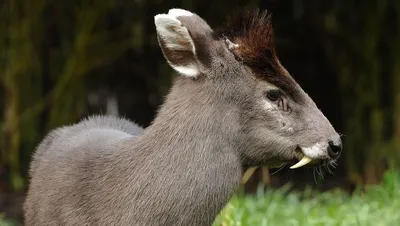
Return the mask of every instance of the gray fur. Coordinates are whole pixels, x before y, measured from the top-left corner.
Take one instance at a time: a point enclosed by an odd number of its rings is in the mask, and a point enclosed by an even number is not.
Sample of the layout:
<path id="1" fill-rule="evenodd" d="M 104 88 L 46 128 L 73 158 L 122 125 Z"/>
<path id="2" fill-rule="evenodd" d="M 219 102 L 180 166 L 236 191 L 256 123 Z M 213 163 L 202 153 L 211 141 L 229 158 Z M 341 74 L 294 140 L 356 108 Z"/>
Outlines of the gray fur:
<path id="1" fill-rule="evenodd" d="M 298 146 L 311 146 L 320 142 L 322 149 L 312 152 L 314 161 L 336 161 L 327 154 L 327 142 L 341 140 L 329 122 L 298 84 L 294 88 L 303 101 L 297 102 L 288 97 L 283 97 L 282 104 L 267 99 L 264 93 L 276 86 L 253 75 L 253 70 L 239 62 L 231 52 L 232 46 L 225 40 L 213 37 L 207 24 L 198 16 L 186 16 L 181 21 L 188 29 L 197 49 L 194 58 L 174 58 L 174 66 L 193 64 L 200 73 L 194 77 L 181 76 L 177 78 L 152 124 L 144 130 L 128 120 L 107 116 L 91 117 L 73 125 L 59 128 L 49 133 L 36 150 L 30 169 L 30 185 L 24 206 L 26 226 L 95 225 L 105 226 L 120 225 L 154 226 L 159 225 L 211 225 L 217 215 L 237 189 L 245 165 L 272 165 L 293 160 L 302 156 L 297 150 Z M 168 48 L 173 40 L 164 40 L 159 36 L 161 48 Z M 162 49 L 166 58 L 170 57 L 170 49 Z M 207 45 L 200 45 L 201 40 L 207 40 Z"/>

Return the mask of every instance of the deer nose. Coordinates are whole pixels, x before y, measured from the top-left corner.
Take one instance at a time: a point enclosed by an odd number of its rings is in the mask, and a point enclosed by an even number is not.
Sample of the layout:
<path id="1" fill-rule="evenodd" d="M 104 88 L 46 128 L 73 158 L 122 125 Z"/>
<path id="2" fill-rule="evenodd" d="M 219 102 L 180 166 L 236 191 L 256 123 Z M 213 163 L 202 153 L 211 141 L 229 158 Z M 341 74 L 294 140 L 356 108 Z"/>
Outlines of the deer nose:
<path id="1" fill-rule="evenodd" d="M 328 142 L 328 154 L 332 159 L 336 159 L 338 157 L 342 151 L 342 142 L 340 138 L 335 142 L 331 141 Z"/>

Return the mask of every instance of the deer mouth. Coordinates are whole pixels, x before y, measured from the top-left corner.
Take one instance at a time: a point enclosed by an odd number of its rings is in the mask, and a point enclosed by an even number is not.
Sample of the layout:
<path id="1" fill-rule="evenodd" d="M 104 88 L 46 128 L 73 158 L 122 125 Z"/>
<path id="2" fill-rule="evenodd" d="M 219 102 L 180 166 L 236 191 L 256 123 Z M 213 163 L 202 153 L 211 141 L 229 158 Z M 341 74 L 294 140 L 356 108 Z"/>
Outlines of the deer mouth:
<path id="1" fill-rule="evenodd" d="M 323 150 L 327 149 L 326 148 L 323 143 L 318 143 L 310 147 L 304 147 L 298 146 L 295 151 L 296 151 L 296 155 L 297 159 L 298 162 L 291 166 L 290 169 L 294 169 L 302 167 L 309 164 L 323 164 L 329 161 L 329 160 L 336 161 L 333 159 L 329 158 L 329 156 Z"/>
<path id="2" fill-rule="evenodd" d="M 313 158 L 306 154 L 308 152 L 307 148 L 305 148 L 298 146 L 296 149 L 297 156 L 298 162 L 291 166 L 290 169 L 294 169 L 302 167 L 313 162 L 316 162 L 317 159 L 313 159 Z"/>
<path id="3" fill-rule="evenodd" d="M 271 167 L 280 167 L 287 164 L 294 164 L 288 168 L 292 169 L 296 169 L 307 165 L 323 165 L 327 163 L 335 162 L 335 160 L 328 157 L 324 150 L 324 148 L 323 144 L 319 143 L 316 144 L 310 147 L 304 147 L 298 146 L 292 151 L 294 152 L 292 156 L 288 159 L 281 159 L 270 162 L 267 165 Z"/>
<path id="4" fill-rule="evenodd" d="M 290 167 L 290 169 L 294 169 L 299 168 L 308 164 L 314 160 L 312 159 L 306 155 L 304 153 L 303 156 L 297 163 Z"/>

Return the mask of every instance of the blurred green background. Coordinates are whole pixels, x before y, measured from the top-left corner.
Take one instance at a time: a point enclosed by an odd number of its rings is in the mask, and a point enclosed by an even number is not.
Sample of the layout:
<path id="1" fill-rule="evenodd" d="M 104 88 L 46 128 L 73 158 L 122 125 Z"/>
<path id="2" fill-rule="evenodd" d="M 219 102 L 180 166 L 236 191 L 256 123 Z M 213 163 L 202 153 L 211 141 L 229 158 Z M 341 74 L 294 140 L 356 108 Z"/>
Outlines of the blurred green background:
<path id="1" fill-rule="evenodd" d="M 143 126 L 149 125 L 169 88 L 175 74 L 165 61 L 157 43 L 153 16 L 175 7 L 183 8 L 197 13 L 215 27 L 223 24 L 227 14 L 239 8 L 250 6 L 267 9 L 273 13 L 273 24 L 278 55 L 283 64 L 304 89 L 314 100 L 334 126 L 343 136 L 344 152 L 334 173 L 308 168 L 293 171 L 285 167 L 278 172 L 274 169 L 261 168 L 256 170 L 244 187 L 247 193 L 255 193 L 260 183 L 269 188 L 279 188 L 289 182 L 296 188 L 302 189 L 308 187 L 323 191 L 333 188 L 352 192 L 357 188 L 370 184 L 381 184 L 384 173 L 400 166 L 400 0 L 240 0 L 222 1 L 200 0 L 67 0 L 62 1 L 40 0 L 0 0 L 0 211 L 7 217 L 21 220 L 21 203 L 27 187 L 27 172 L 33 151 L 47 132 L 55 127 L 72 123 L 90 114 L 105 113 L 125 116 Z"/>

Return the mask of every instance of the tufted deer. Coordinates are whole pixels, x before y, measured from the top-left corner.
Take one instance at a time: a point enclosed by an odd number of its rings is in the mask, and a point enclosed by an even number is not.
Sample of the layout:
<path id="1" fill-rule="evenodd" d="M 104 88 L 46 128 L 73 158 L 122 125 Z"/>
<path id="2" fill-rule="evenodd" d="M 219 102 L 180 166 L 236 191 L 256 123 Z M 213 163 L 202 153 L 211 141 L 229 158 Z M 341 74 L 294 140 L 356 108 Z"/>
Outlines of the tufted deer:
<path id="1" fill-rule="evenodd" d="M 144 130 L 128 120 L 109 116 L 92 116 L 74 125 L 62 127 L 50 132 L 37 148 L 30 169 L 30 184 L 24 207 L 26 226 L 53 225 L 100 225 L 104 226 L 119 225 L 211 225 L 215 217 L 228 201 L 238 187 L 244 166 L 267 165 L 271 166 L 296 160 L 300 161 L 291 168 L 296 168 L 308 164 L 333 163 L 339 157 L 342 147 L 340 137 L 312 100 L 281 65 L 274 51 L 270 16 L 267 12 L 245 11 L 230 19 L 224 29 L 214 30 L 199 16 L 183 9 L 171 9 L 168 13 L 154 16 L 159 44 L 168 63 L 181 75 L 176 80 L 152 124 Z"/>

